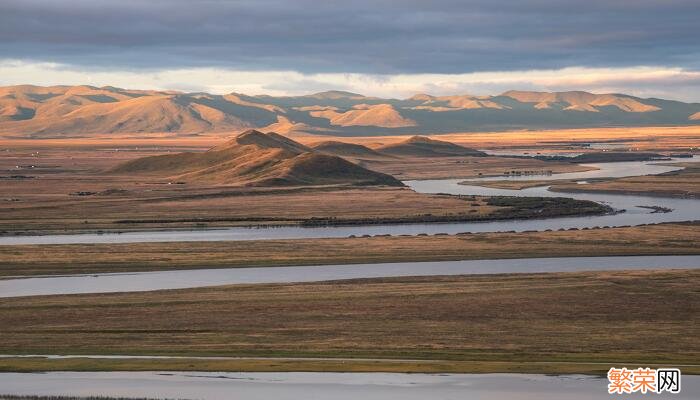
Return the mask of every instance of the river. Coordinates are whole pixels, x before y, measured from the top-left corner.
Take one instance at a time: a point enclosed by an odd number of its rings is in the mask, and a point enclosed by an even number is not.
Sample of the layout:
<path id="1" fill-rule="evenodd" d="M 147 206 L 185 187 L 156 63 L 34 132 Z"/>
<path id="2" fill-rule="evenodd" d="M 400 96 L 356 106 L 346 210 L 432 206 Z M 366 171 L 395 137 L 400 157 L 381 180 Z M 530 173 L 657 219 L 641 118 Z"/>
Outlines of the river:
<path id="1" fill-rule="evenodd" d="M 388 373 L 252 373 L 162 372 L 51 372 L 47 373 L 0 373 L 0 394 L 69 395 L 86 395 L 213 400 L 304 400 L 313 399 L 356 400 L 416 400 L 433 399 L 437 400 L 490 399 L 550 400 L 591 400 L 612 398 L 607 392 L 607 379 L 590 376 L 576 375 L 551 376 L 532 374 L 410 374 Z M 700 376 L 683 376 L 681 394 L 647 394 L 655 399 L 690 400 L 700 398 Z M 631 398 L 644 396 L 626 395 Z"/>
<path id="2" fill-rule="evenodd" d="M 268 267 L 180 270 L 167 271 L 38 277 L 0 280 L 0 298 L 25 296 L 67 294 L 125 292 L 193 288 L 219 285 L 273 283 L 310 282 L 349 279 L 414 276 L 482 274 L 563 272 L 640 269 L 700 268 L 700 256 L 620 256 L 616 257 L 581 257 L 451 261 L 386 263 L 284 267 Z"/>

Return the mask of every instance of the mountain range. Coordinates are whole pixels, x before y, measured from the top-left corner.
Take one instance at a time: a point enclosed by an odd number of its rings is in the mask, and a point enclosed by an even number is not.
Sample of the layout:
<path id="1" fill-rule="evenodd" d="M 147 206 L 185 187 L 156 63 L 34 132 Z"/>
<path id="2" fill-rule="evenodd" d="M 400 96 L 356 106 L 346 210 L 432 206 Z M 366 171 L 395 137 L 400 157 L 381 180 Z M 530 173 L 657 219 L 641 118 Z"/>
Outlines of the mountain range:
<path id="1" fill-rule="evenodd" d="M 581 91 L 549 92 L 509 91 L 496 96 L 475 96 L 471 95 L 437 96 L 418 94 L 406 99 L 385 99 L 341 91 L 330 91 L 301 96 L 253 96 L 236 93 L 220 95 L 171 91 L 134 90 L 111 87 L 18 85 L 0 88 L 0 135 L 7 137 L 32 138 L 83 137 L 91 135 L 161 133 L 177 135 L 226 135 L 252 128 L 285 134 L 299 132 L 322 135 L 351 136 L 487 131 L 624 126 L 669 126 L 700 125 L 700 104 L 652 98 L 640 98 L 623 94 L 595 94 Z"/>

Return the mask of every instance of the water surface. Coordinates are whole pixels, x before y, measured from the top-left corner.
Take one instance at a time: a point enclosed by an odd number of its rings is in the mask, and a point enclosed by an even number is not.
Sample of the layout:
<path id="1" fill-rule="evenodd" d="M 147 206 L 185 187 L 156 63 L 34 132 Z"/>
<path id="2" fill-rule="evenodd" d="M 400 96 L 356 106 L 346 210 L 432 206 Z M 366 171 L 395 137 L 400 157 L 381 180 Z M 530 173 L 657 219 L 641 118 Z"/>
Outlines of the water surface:
<path id="1" fill-rule="evenodd" d="M 626 256 L 622 257 L 582 257 L 452 261 L 430 262 L 383 263 L 311 266 L 180 270 L 151 272 L 81 275 L 0 280 L 0 298 L 5 297 L 89 293 L 128 292 L 191 288 L 235 284 L 310 282 L 349 279 L 414 276 L 482 274 L 557 272 L 645 269 L 700 268 L 700 256 Z"/>
<path id="2" fill-rule="evenodd" d="M 329 399 L 340 400 L 408 400 L 519 399 L 523 400 L 610 399 L 614 397 L 607 394 L 607 379 L 581 375 L 550 376 L 533 374 L 410 374 L 388 373 L 219 373 L 197 372 L 52 372 L 48 373 L 0 373 L 0 394 L 89 395 L 216 400 L 260 400 L 264 399 L 289 400 Z M 644 398 L 684 400 L 700 398 L 700 376 L 682 376 L 682 393 L 673 395 L 628 395 L 623 398 Z"/>

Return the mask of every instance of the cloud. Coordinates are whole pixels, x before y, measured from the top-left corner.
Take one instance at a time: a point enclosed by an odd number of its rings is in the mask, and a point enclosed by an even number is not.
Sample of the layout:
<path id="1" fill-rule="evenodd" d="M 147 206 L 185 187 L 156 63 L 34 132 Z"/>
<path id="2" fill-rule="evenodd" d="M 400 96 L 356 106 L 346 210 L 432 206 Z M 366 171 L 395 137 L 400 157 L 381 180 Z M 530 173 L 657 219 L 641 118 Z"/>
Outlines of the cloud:
<path id="1" fill-rule="evenodd" d="M 689 101 L 700 102 L 700 70 L 659 67 L 587 68 L 578 67 L 549 70 L 535 70 L 467 73 L 459 74 L 391 74 L 329 73 L 304 74 L 296 71 L 273 70 L 267 71 L 204 67 L 191 68 L 135 70 L 106 68 L 83 68 L 57 63 L 38 63 L 19 60 L 0 60 L 0 85 L 26 84 L 51 85 L 67 84 L 72 85 L 116 86 L 127 88 L 166 90 L 199 91 L 221 94 L 235 92 L 250 94 L 297 95 L 326 90 L 344 90 L 380 97 L 406 98 L 416 93 L 427 93 L 435 95 L 448 95 L 469 93 L 478 95 L 497 94 L 511 89 L 556 91 L 585 90 L 601 93 L 625 93 L 642 97 L 657 97 Z"/>
<path id="2" fill-rule="evenodd" d="M 0 3 L 0 54 L 7 58 L 68 64 L 89 68 L 107 67 L 123 70 L 152 70 L 201 68 L 218 68 L 251 71 L 297 71 L 304 74 L 333 73 L 352 73 L 381 75 L 434 73 L 445 74 L 491 71 L 555 70 L 572 67 L 617 68 L 645 65 L 700 69 L 700 26 L 697 22 L 700 6 L 698 0 L 590 0 L 583 2 L 564 0 L 404 0 L 400 2 L 387 0 L 322 1 L 310 0 L 149 0 L 5 0 Z"/>

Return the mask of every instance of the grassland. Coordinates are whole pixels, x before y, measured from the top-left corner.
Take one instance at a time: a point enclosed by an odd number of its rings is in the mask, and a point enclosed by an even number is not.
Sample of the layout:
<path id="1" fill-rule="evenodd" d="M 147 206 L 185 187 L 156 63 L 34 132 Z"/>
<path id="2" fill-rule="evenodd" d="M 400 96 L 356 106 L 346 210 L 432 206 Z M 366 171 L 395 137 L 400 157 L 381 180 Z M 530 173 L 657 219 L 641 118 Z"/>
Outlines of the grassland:
<path id="1" fill-rule="evenodd" d="M 161 190 L 142 190 L 124 194 L 113 189 L 94 189 L 91 196 L 77 196 L 36 192 L 12 192 L 16 201 L 0 203 L 0 234 L 36 234 L 81 231 L 123 231 L 234 226 L 265 226 L 298 225 L 302 226 L 432 222 L 475 221 L 604 214 L 610 212 L 608 208 L 592 202 L 565 199 L 533 198 L 526 203 L 521 202 L 493 201 L 485 197 L 420 194 L 406 188 L 378 187 L 359 188 L 347 187 L 268 189 L 206 187 L 179 189 L 169 186 Z M 50 188 L 65 190 L 66 186 L 54 182 Z"/>
<path id="2" fill-rule="evenodd" d="M 633 271 L 373 279 L 305 284 L 248 285 L 137 293 L 32 297 L 0 299 L 0 354 L 99 354 L 280 357 L 286 360 L 90 360 L 0 359 L 1 370 L 39 370 L 57 368 L 81 370 L 134 369 L 263 370 L 331 370 L 460 371 L 581 372 L 604 371 L 611 364 L 650 364 L 685 365 L 685 373 L 698 373 L 700 325 L 692 323 L 700 318 L 700 270 L 672 270 L 668 271 Z M 294 357 L 329 358 L 342 360 L 289 360 Z"/>
<path id="3" fill-rule="evenodd" d="M 536 187 L 551 185 L 557 184 L 556 185 L 572 183 L 575 184 L 574 181 L 553 179 L 551 180 L 504 180 L 482 181 L 468 181 L 460 182 L 460 184 L 469 185 L 473 185 L 492 188 L 514 190 L 519 190 Z"/>
<path id="4" fill-rule="evenodd" d="M 550 171 L 554 173 L 580 172 L 590 170 L 591 168 L 564 162 L 551 162 L 525 158 L 493 157 L 416 157 L 389 159 L 369 159 L 358 161 L 367 168 L 392 175 L 401 180 L 434 179 L 447 179 L 470 178 L 484 176 L 500 176 L 506 171 L 516 170 L 539 171 Z"/>
<path id="5" fill-rule="evenodd" d="M 639 363 L 616 362 L 542 361 L 470 361 L 448 360 L 410 360 L 380 359 L 372 360 L 347 358 L 323 359 L 295 358 L 241 358 L 226 360 L 204 360 L 200 358 L 158 359 L 146 359 L 130 358 L 124 359 L 90 358 L 52 359 L 42 357 L 0 358 L 0 372 L 83 371 L 87 372 L 110 371 L 190 371 L 223 372 L 376 372 L 399 373 L 508 373 L 577 374 L 604 375 L 610 367 L 639 368 Z M 681 367 L 683 374 L 700 374 L 700 367 L 684 363 Z M 669 367 L 667 364 L 646 361 L 643 366 L 656 367 Z"/>
<path id="6" fill-rule="evenodd" d="M 478 149 L 509 149 L 516 148 L 547 152 L 552 149 L 561 150 L 576 144 L 585 144 L 593 142 L 610 143 L 620 143 L 620 147 L 648 151 L 685 151 L 700 148 L 700 127 L 696 126 L 686 127 L 627 127 L 533 130 L 522 130 L 498 132 L 459 132 L 437 136 L 439 139 Z M 380 137 L 375 136 L 347 138 L 354 143 L 372 146 L 383 145 L 405 140 L 407 136 Z M 308 139 L 300 136 L 298 140 L 305 141 L 318 140 L 317 137 L 309 135 Z M 581 147 L 576 146 L 579 152 Z"/>
<path id="7" fill-rule="evenodd" d="M 441 261 L 445 260 L 580 256 L 700 254 L 700 230 L 697 223 L 686 223 L 569 231 L 418 236 L 386 236 L 331 239 L 305 239 L 225 242 L 183 242 L 159 243 L 39 245 L 0 246 L 0 277 L 64 274 L 121 272 L 205 268 L 338 264 L 415 261 Z"/>
<path id="8" fill-rule="evenodd" d="M 677 127 L 667 126 L 658 127 L 628 127 L 528 130 L 520 130 L 496 132 L 460 132 L 439 135 L 435 138 L 479 149 L 493 149 L 517 147 L 545 149 L 549 146 L 577 142 L 586 143 L 595 142 L 628 143 L 634 148 L 647 151 L 687 150 L 700 147 L 700 126 Z M 49 147 L 76 148 L 94 147 L 111 148 L 117 147 L 164 148 L 186 146 L 192 148 L 207 148 L 222 142 L 221 136 L 197 136 L 175 137 L 166 133 L 151 133 L 147 135 L 137 135 L 103 134 L 88 138 L 48 139 L 0 139 L 0 146 L 7 147 L 22 146 L 26 148 Z M 412 135 L 396 136 L 381 136 L 374 135 L 361 137 L 344 137 L 339 140 L 376 147 L 405 140 Z M 317 135 L 305 134 L 301 132 L 294 132 L 289 135 L 294 139 L 308 145 L 329 139 Z"/>
<path id="9" fill-rule="evenodd" d="M 13 196 L 20 201 L 3 204 L 0 220 L 0 231 L 8 233 L 42 233 L 46 232 L 111 230 L 112 231 L 264 225 L 298 225 L 314 218 L 375 219 L 418 218 L 427 214 L 437 217 L 463 214 L 473 218 L 486 216 L 496 210 L 479 200 L 467 201 L 447 195 L 425 195 L 401 188 L 329 188 L 263 189 L 211 187 L 190 189 L 173 188 L 169 185 L 161 189 L 136 191 L 123 195 L 72 197 L 68 193 L 58 194 L 41 193 L 41 188 L 30 194 L 14 192 Z M 67 188 L 55 182 L 50 188 Z"/>
<path id="10" fill-rule="evenodd" d="M 162 154 L 166 149 L 101 149 L 81 148 L 43 148 L 39 150 L 14 148 L 0 154 L 0 170 L 5 170 L 0 186 L 0 231 L 36 233 L 71 230 L 124 230 L 262 224 L 294 224 L 313 217 L 380 218 L 402 217 L 429 214 L 438 216 L 463 212 L 472 215 L 483 215 L 491 212 L 493 208 L 444 196 L 423 195 L 403 188 L 360 188 L 352 187 L 292 188 L 284 189 L 170 184 L 166 181 L 126 175 L 106 175 L 102 173 L 127 160 L 150 154 Z M 131 220 L 160 222 L 127 223 Z"/>
<path id="11" fill-rule="evenodd" d="M 508 218 L 508 208 L 487 205 L 484 198 L 461 199 L 453 196 L 420 194 L 406 188 L 341 186 L 264 188 L 173 182 L 155 177 L 105 173 L 121 163 L 150 154 L 162 154 L 184 148 L 136 148 L 53 147 L 39 148 L 12 147 L 0 152 L 0 234 L 42 233 L 76 231 L 116 231 L 258 225 L 283 225 L 316 224 L 320 221 L 355 223 L 443 221 L 497 219 Z M 499 173 L 511 163 L 545 163 L 540 161 L 489 157 L 475 157 L 479 162 L 494 163 L 490 168 Z M 445 172 L 453 170 L 456 162 L 453 158 L 432 157 L 430 164 Z M 465 176 L 475 175 L 481 166 L 461 163 Z M 417 159 L 407 158 L 400 162 L 407 168 Z M 410 168 L 423 169 L 418 162 Z M 581 167 L 564 164 L 567 169 Z M 585 214 L 591 210 L 581 210 Z"/>

